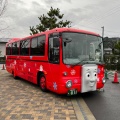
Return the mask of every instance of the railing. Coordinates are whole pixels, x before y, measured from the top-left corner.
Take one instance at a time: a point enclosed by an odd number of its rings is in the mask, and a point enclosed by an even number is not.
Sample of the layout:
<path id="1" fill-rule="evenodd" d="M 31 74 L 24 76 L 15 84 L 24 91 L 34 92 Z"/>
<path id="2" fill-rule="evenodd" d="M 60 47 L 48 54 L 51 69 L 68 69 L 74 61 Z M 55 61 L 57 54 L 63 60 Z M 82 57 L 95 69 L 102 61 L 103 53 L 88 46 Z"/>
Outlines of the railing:
<path id="1" fill-rule="evenodd" d="M 4 64 L 5 62 L 5 57 L 0 57 L 0 64 Z"/>

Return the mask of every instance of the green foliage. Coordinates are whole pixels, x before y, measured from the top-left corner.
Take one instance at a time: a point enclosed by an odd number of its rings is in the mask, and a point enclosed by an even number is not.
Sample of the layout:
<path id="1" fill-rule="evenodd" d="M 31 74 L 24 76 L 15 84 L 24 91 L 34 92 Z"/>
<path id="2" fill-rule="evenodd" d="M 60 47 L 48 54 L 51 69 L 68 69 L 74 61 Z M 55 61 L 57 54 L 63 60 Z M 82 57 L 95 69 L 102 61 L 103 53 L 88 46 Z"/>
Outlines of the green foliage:
<path id="1" fill-rule="evenodd" d="M 67 21 L 66 19 L 65 23 L 63 20 L 60 20 L 63 18 L 64 14 L 60 14 L 60 9 L 59 8 L 55 9 L 51 7 L 49 13 L 48 11 L 47 16 L 45 15 L 44 14 L 39 17 L 38 17 L 40 21 L 40 24 L 36 25 L 36 27 L 32 26 L 32 28 L 30 25 L 30 31 L 31 31 L 30 35 L 35 34 L 41 32 L 45 32 L 43 31 L 49 30 L 54 28 L 67 27 L 72 27 L 70 26 L 71 22 L 72 21 Z"/>
<path id="2" fill-rule="evenodd" d="M 120 52 L 120 41 L 118 41 L 115 45 L 114 47 L 115 51 L 114 49 L 114 54 L 118 54 L 119 56 Z"/>
<path id="3" fill-rule="evenodd" d="M 105 69 L 110 70 L 116 70 L 120 71 L 120 56 L 118 55 L 108 55 L 106 56 L 104 55 Z"/>
<path id="4" fill-rule="evenodd" d="M 0 51 L 0 55 L 1 57 L 1 52 L 3 51 Z"/>
<path id="5" fill-rule="evenodd" d="M 116 68 L 119 72 L 120 70 L 120 38 L 111 38 L 105 37 L 103 41 L 104 43 L 104 49 L 107 48 L 111 48 L 112 50 L 112 54 L 104 54 L 104 56 L 105 68 L 109 70 L 116 70 Z"/>

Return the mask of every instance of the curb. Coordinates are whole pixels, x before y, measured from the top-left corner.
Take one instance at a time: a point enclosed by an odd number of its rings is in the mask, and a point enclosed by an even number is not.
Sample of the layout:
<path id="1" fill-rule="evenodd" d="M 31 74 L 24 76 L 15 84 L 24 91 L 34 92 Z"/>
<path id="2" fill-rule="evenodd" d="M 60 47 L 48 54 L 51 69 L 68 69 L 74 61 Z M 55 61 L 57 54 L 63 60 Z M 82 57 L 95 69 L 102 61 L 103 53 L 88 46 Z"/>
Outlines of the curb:
<path id="1" fill-rule="evenodd" d="M 73 99 L 71 100 L 73 105 L 74 110 L 77 118 L 77 120 L 96 120 L 96 119 L 90 110 L 85 102 L 82 98 L 78 98 L 80 99 Z"/>

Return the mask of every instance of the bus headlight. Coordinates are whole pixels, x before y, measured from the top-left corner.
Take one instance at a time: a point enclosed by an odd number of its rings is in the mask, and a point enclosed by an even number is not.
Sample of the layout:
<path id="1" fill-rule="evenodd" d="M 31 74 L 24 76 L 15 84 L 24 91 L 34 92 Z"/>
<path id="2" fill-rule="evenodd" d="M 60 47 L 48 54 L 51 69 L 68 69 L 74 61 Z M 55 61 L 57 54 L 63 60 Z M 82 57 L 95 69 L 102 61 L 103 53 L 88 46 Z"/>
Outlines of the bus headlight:
<path id="1" fill-rule="evenodd" d="M 72 87 L 72 81 L 70 80 L 69 79 L 66 83 L 66 87 L 68 88 Z"/>
<path id="2" fill-rule="evenodd" d="M 106 81 L 105 78 L 103 78 L 102 82 L 104 85 Z"/>

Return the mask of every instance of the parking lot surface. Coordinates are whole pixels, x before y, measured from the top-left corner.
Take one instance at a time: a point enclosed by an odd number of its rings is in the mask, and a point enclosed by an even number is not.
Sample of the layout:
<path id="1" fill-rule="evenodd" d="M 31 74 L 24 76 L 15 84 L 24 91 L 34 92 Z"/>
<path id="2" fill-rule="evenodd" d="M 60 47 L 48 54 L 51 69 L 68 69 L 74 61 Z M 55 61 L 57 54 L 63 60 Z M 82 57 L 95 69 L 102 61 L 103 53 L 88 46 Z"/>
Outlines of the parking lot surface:
<path id="1" fill-rule="evenodd" d="M 1 65 L 0 70 L 0 120 L 115 120 L 120 120 L 119 112 L 120 110 L 120 105 L 117 103 L 120 103 L 120 84 L 115 84 L 111 82 L 114 80 L 114 72 L 110 73 L 108 77 L 109 78 L 106 83 L 104 89 L 104 91 L 102 90 L 90 93 L 84 93 L 76 95 L 77 96 L 58 95 L 54 93 L 50 92 L 45 93 L 40 90 L 38 86 L 19 78 L 19 79 L 15 80 L 12 75 L 5 70 L 1 70 L 3 65 Z M 119 78 L 120 74 L 118 74 L 118 80 L 120 83 Z"/>
<path id="2" fill-rule="evenodd" d="M 11 74 L 10 74 L 5 70 L 1 70 L 0 68 L 0 120 L 42 120 L 77 120 L 77 119 L 73 105 L 70 97 L 61 95 L 57 95 L 53 93 L 50 92 L 46 93 L 42 92 L 37 86 L 19 78 L 18 80 L 14 80 Z"/>

